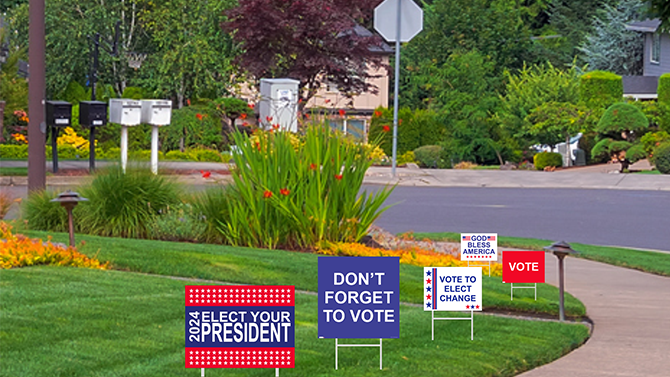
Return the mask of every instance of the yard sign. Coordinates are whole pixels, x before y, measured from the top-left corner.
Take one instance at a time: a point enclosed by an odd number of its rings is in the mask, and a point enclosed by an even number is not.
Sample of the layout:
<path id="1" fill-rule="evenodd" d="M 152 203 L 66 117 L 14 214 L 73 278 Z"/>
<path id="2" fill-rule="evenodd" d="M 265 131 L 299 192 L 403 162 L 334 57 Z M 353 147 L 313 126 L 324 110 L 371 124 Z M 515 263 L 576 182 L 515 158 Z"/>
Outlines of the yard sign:
<path id="1" fill-rule="evenodd" d="M 484 262 L 497 261 L 497 234 L 493 233 L 461 233 L 461 261 L 475 261 Z"/>
<path id="2" fill-rule="evenodd" d="M 204 286 L 185 286 L 185 326 L 186 368 L 294 368 L 295 320 L 294 306 L 295 286 L 226 286 L 204 285 Z"/>

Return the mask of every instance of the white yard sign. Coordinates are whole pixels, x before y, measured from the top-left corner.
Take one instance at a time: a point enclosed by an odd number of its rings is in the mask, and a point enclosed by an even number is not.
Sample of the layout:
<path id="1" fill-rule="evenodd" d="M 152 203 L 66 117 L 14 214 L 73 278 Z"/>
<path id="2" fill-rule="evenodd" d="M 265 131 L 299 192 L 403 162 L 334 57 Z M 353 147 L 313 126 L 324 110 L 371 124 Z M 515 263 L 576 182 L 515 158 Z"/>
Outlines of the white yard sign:
<path id="1" fill-rule="evenodd" d="M 461 233 L 461 261 L 479 261 L 486 262 L 497 261 L 498 252 L 497 251 L 497 234 L 493 233 Z"/>

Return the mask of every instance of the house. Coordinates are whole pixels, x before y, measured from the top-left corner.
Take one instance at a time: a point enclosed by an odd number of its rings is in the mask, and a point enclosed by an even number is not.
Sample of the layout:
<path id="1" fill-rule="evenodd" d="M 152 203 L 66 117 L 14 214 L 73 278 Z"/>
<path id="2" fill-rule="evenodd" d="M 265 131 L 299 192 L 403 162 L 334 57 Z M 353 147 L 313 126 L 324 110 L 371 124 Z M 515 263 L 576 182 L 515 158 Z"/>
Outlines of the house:
<path id="1" fill-rule="evenodd" d="M 630 23 L 625 27 L 629 30 L 644 33 L 644 37 L 643 76 L 623 76 L 624 96 L 631 97 L 640 100 L 656 99 L 657 95 L 658 79 L 662 74 L 670 72 L 670 34 L 659 29 L 661 21 L 657 19 Z"/>

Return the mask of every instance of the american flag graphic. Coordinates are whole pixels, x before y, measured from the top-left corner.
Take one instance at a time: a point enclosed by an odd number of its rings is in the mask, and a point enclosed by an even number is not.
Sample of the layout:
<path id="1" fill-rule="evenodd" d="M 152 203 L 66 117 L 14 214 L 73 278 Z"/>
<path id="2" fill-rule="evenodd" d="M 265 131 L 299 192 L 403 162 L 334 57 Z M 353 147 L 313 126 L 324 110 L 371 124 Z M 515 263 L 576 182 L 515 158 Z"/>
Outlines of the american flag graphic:
<path id="1" fill-rule="evenodd" d="M 253 312 L 255 319 L 267 315 L 280 316 L 283 312 L 289 312 L 294 322 L 295 286 L 231 286 L 203 285 L 203 286 L 185 286 L 186 329 L 185 368 L 295 368 L 294 323 L 290 324 L 290 342 L 282 341 L 280 345 L 291 345 L 289 346 L 277 346 L 278 342 L 261 343 L 259 333 L 254 334 L 258 341 L 247 341 L 238 345 L 220 342 L 211 347 L 211 340 L 205 347 L 187 346 L 195 344 L 189 337 L 198 336 L 193 332 L 201 331 L 198 326 L 203 325 L 206 317 L 214 332 L 214 326 L 222 328 L 225 322 L 220 319 L 228 315 L 233 325 L 241 323 L 239 312 L 247 314 L 244 325 L 250 324 Z M 235 333 L 230 326 L 227 334 L 221 331 L 222 336 L 234 337 Z M 266 328 L 263 333 L 268 338 L 268 332 Z M 192 328 L 199 329 L 196 331 L 188 331 Z M 231 317 L 231 312 L 238 315 Z M 218 339 L 212 335 L 213 340 Z"/>
<path id="2" fill-rule="evenodd" d="M 490 241 L 494 241 L 496 240 L 496 236 L 487 236 L 487 239 Z"/>
<path id="3" fill-rule="evenodd" d="M 470 241 L 471 237 L 469 236 L 462 236 L 462 240 L 466 241 Z"/>

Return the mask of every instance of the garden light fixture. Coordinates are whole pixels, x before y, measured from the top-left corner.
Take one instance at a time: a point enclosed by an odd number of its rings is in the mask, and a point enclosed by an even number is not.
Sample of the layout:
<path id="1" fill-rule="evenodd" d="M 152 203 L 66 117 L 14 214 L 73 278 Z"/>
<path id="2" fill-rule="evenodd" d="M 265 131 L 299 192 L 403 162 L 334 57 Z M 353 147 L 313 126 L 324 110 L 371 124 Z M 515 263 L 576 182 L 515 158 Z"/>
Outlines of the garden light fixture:
<path id="1" fill-rule="evenodd" d="M 88 199 L 80 196 L 78 193 L 70 190 L 68 190 L 58 195 L 58 197 L 51 200 L 53 202 L 58 202 L 67 210 L 68 216 L 69 242 L 69 246 L 74 247 L 75 245 L 74 232 L 73 213 L 73 209 L 79 202 L 84 201 L 88 201 Z"/>
<path id="2" fill-rule="evenodd" d="M 564 298 L 564 258 L 568 255 L 573 254 L 578 254 L 578 252 L 572 249 L 568 243 L 564 241 L 560 241 L 553 244 L 547 247 L 544 247 L 544 249 L 553 253 L 558 258 L 559 266 L 559 317 L 560 321 L 565 321 Z"/>

